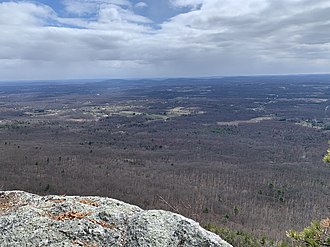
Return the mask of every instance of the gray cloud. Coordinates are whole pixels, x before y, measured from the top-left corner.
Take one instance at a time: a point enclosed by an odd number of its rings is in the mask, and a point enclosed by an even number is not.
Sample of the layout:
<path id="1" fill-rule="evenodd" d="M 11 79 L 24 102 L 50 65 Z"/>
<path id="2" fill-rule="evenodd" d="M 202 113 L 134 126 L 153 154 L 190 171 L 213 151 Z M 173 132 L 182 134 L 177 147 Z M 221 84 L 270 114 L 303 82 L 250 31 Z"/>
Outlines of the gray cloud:
<path id="1" fill-rule="evenodd" d="M 170 0 L 174 8 L 190 7 L 191 11 L 175 16 L 163 23 L 159 23 L 159 27 L 148 18 L 134 13 L 135 6 L 125 0 L 65 0 L 65 8 L 68 15 L 57 13 L 46 5 L 24 2 L 10 2 L 0 3 L 0 79 L 82 78 L 101 77 L 176 76 L 195 76 L 233 74 L 300 73 L 327 72 L 330 65 L 330 21 L 328 15 L 330 8 L 330 1 L 282 0 L 275 1 L 267 0 Z M 80 7 L 75 6 L 78 2 Z"/>

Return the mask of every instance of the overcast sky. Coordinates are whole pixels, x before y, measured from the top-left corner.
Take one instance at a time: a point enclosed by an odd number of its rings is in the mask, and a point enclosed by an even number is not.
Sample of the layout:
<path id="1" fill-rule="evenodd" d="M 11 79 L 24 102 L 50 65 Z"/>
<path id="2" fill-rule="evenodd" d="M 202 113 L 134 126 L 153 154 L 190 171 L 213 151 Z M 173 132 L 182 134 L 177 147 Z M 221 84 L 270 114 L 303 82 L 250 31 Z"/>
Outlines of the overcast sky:
<path id="1" fill-rule="evenodd" d="M 21 1 L 0 1 L 0 80 L 17 79 L 54 79 L 154 77 L 270 74 L 305 73 L 323 73 L 330 72 L 330 0 L 141 0 L 59 0 Z"/>

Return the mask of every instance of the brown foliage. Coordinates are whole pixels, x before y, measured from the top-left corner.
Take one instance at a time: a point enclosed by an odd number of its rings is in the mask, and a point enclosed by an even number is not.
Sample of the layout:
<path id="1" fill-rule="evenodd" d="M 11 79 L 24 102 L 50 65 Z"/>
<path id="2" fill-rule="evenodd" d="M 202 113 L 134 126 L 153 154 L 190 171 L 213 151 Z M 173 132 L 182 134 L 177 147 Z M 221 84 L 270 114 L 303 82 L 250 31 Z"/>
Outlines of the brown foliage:
<path id="1" fill-rule="evenodd" d="M 83 204 L 89 205 L 95 207 L 99 207 L 99 204 L 89 199 L 80 199 L 79 202 Z"/>
<path id="2" fill-rule="evenodd" d="M 59 215 L 52 215 L 52 217 L 54 220 L 61 221 L 69 220 L 82 219 L 86 217 L 86 216 L 91 214 L 91 212 L 85 212 L 85 213 L 73 211 L 71 212 L 60 213 Z"/>
<path id="3" fill-rule="evenodd" d="M 328 219 L 324 219 L 320 221 L 320 226 L 323 228 L 330 228 L 330 218 L 326 218 Z"/>
<path id="4" fill-rule="evenodd" d="M 0 214 L 5 214 L 13 210 L 22 205 L 22 203 L 19 199 L 15 193 L 3 194 L 5 193 L 0 193 Z"/>

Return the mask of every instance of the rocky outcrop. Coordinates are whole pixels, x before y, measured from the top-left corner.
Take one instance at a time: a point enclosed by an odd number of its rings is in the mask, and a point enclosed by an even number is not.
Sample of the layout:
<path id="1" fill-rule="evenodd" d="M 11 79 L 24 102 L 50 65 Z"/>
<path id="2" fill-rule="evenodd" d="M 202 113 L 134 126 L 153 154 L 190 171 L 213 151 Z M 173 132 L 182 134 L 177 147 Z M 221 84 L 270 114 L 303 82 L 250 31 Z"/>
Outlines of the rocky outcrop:
<path id="1" fill-rule="evenodd" d="M 171 247 L 178 246 L 218 246 L 227 247 L 231 246 L 216 235 L 201 228 L 198 223 L 175 213 L 159 210 L 151 210 L 145 211 L 138 207 L 114 199 L 98 197 L 60 196 L 40 196 L 20 191 L 0 192 L 0 246 L 82 246 L 86 247 L 107 246 L 131 246 L 135 247 L 144 246 L 148 247 L 165 246 Z"/>

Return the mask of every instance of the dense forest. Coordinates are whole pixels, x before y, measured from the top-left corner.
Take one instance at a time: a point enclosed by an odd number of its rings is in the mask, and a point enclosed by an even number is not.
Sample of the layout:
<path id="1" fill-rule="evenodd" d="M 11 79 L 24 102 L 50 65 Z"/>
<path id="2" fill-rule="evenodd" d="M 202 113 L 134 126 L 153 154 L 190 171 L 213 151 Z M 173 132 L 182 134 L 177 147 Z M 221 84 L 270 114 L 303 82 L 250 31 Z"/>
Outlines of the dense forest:
<path id="1" fill-rule="evenodd" d="M 301 230 L 312 221 L 329 217 L 329 184 L 330 169 L 322 160 L 326 152 L 330 138 L 330 76 L 281 76 L 275 77 L 243 77 L 196 79 L 141 80 L 135 81 L 116 80 L 91 83 L 33 83 L 9 85 L 0 84 L 0 188 L 6 190 L 19 189 L 41 194 L 96 195 L 112 197 L 149 209 L 154 208 L 177 212 L 200 222 L 204 226 L 237 241 L 236 246 L 240 246 L 238 238 L 251 239 L 251 247 L 255 241 L 262 246 L 262 242 L 275 245 L 288 240 L 285 233 L 291 229 Z M 245 246 L 242 239 L 241 246 Z"/>

